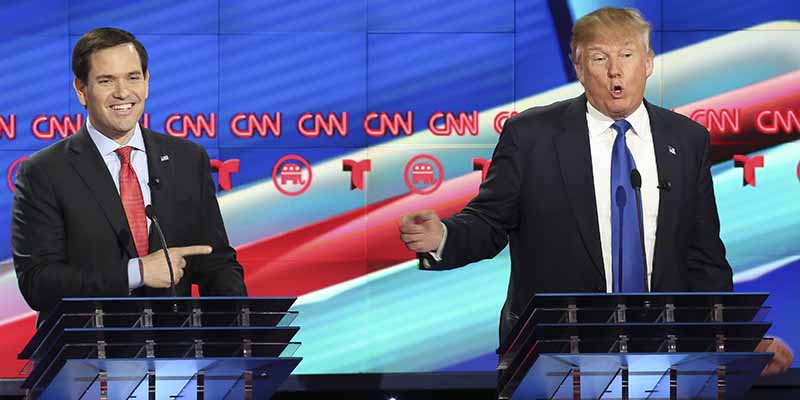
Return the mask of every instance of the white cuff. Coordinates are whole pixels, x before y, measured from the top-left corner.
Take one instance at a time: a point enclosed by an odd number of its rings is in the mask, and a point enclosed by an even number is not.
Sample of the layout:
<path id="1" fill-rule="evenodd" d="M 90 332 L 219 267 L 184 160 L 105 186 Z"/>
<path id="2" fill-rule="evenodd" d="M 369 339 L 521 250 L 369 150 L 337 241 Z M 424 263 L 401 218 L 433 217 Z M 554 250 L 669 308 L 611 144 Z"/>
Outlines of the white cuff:
<path id="1" fill-rule="evenodd" d="M 133 258 L 129 259 L 128 266 L 128 282 L 129 290 L 133 290 L 143 286 L 143 277 L 141 276 L 139 264 L 139 258 Z"/>
<path id="2" fill-rule="evenodd" d="M 442 260 L 442 256 L 443 250 L 445 246 L 446 241 L 448 232 L 446 225 L 440 222 L 443 228 L 443 236 L 439 245 L 436 251 L 431 251 L 427 253 L 434 261 L 439 262 Z M 430 261 L 427 257 L 422 257 L 420 260 L 420 264 L 422 268 L 431 268 Z"/>

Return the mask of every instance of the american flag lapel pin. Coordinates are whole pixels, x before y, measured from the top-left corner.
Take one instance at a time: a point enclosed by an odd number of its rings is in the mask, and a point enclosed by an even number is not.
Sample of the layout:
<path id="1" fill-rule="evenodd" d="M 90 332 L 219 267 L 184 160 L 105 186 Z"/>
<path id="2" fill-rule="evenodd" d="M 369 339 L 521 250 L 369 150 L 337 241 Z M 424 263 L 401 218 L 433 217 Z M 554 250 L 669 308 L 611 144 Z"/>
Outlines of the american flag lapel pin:
<path id="1" fill-rule="evenodd" d="M 163 162 L 165 162 L 169 160 L 169 156 L 167 155 L 163 155 L 160 157 L 160 161 Z"/>

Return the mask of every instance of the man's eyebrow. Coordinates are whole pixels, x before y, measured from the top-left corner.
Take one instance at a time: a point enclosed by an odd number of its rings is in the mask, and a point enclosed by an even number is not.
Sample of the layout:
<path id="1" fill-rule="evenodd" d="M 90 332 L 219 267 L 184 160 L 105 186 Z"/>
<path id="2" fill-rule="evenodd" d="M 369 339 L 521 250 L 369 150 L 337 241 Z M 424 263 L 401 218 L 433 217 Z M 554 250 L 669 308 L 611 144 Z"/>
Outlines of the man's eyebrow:
<path id="1" fill-rule="evenodd" d="M 600 46 L 596 45 L 591 45 L 593 46 L 588 46 L 586 49 L 586 51 L 598 51 L 605 52 L 605 49 Z"/>

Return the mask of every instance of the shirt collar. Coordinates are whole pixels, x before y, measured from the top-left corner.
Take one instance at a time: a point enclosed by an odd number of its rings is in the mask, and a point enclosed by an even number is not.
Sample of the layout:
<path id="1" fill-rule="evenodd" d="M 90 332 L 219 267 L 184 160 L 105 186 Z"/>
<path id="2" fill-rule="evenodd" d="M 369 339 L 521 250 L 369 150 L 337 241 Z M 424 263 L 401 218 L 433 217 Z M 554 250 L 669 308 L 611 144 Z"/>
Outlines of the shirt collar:
<path id="1" fill-rule="evenodd" d="M 587 100 L 587 118 L 589 133 L 591 137 L 605 132 L 610 129 L 614 121 L 613 119 L 603 114 L 598 110 Z M 633 132 L 645 140 L 650 140 L 651 136 L 649 126 L 649 116 L 643 101 L 633 113 L 625 119 L 631 124 Z"/>
<path id="2" fill-rule="evenodd" d="M 91 123 L 90 119 L 87 115 L 87 122 L 86 124 L 89 135 L 98 150 L 103 157 L 110 155 L 117 149 L 123 146 L 99 132 Z M 143 136 L 140 126 L 136 124 L 133 136 L 125 146 L 131 146 L 136 150 L 145 151 Z"/>

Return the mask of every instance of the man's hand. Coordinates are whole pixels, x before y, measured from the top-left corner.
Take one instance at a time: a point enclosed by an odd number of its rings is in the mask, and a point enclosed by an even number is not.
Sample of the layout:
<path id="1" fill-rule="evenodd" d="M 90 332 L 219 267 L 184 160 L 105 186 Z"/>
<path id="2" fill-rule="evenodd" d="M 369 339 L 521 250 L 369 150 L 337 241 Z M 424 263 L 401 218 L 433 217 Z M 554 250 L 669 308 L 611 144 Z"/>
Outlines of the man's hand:
<path id="1" fill-rule="evenodd" d="M 163 250 L 160 249 L 140 259 L 142 263 L 142 279 L 144 286 L 155 288 L 168 288 L 171 284 L 168 264 Z M 179 282 L 183 275 L 186 264 L 185 257 L 189 256 L 209 254 L 212 252 L 212 247 L 207 245 L 195 245 L 197 246 L 175 247 L 167 248 L 172 265 L 175 283 Z"/>
<path id="2" fill-rule="evenodd" d="M 784 372 L 791 366 L 793 359 L 793 352 L 782 340 L 777 337 L 772 337 L 772 338 L 762 340 L 755 349 L 756 352 L 770 352 L 775 353 L 773 357 L 761 373 L 762 376 L 776 375 Z"/>
<path id="3" fill-rule="evenodd" d="M 399 224 L 400 238 L 409 250 L 420 253 L 428 252 L 437 250 L 442 240 L 444 234 L 444 230 L 440 219 L 434 211 L 429 210 L 411 212 L 401 216 Z"/>

